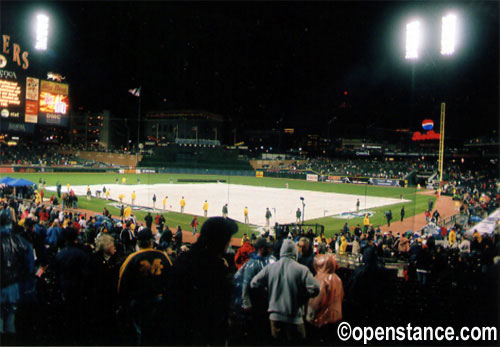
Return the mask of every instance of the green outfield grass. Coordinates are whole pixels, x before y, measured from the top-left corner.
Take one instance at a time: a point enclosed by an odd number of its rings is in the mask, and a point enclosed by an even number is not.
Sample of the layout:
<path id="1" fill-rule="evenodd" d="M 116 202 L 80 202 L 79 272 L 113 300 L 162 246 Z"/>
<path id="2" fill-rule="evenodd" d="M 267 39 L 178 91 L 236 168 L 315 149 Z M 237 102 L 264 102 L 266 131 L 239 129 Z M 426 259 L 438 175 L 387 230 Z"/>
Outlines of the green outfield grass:
<path id="1" fill-rule="evenodd" d="M 272 178 L 265 178 L 237 176 L 209 175 L 169 174 L 141 174 L 89 173 L 14 173 L 10 174 L 0 174 L 0 177 L 7 176 L 16 178 L 21 177 L 38 183 L 39 179 L 45 180 L 47 185 L 52 186 L 59 181 L 63 187 L 68 183 L 72 185 L 114 184 L 117 177 L 122 183 L 122 178 L 126 177 L 126 184 L 136 184 L 139 177 L 142 184 L 170 183 L 171 178 L 175 184 L 180 179 L 213 179 L 226 180 L 226 183 L 268 187 L 283 188 L 287 183 L 289 189 L 295 189 L 326 192 L 395 198 L 403 198 L 411 201 L 369 210 L 376 213 L 370 220 L 374 226 L 387 224 L 384 215 L 385 210 L 392 209 L 393 221 L 399 220 L 401 206 L 405 206 L 405 218 L 425 211 L 430 197 L 418 194 L 415 188 L 399 188 L 375 186 L 348 184 L 339 184 L 316 182 L 310 182 L 301 180 Z M 311 220 L 306 220 L 306 223 L 317 223 L 325 226 L 326 235 L 329 237 L 340 230 L 347 220 L 350 226 L 363 223 L 362 218 L 356 218 L 348 220 L 328 217 Z M 191 215 L 169 212 L 164 213 L 168 225 L 173 228 L 179 225 L 185 230 L 190 230 Z M 100 212 L 109 203 L 104 200 L 93 198 L 89 201 L 82 197 L 79 201 L 79 207 Z M 252 227 L 239 223 L 239 231 L 236 237 L 241 237 L 243 233 L 251 233 L 255 231 Z M 145 212 L 137 211 L 135 213 L 139 220 L 144 220 Z M 108 208 L 113 215 L 119 215 L 118 209 L 108 206 Z M 204 222 L 205 218 L 199 217 L 200 225 Z M 45 196 L 50 197 L 50 193 Z"/>

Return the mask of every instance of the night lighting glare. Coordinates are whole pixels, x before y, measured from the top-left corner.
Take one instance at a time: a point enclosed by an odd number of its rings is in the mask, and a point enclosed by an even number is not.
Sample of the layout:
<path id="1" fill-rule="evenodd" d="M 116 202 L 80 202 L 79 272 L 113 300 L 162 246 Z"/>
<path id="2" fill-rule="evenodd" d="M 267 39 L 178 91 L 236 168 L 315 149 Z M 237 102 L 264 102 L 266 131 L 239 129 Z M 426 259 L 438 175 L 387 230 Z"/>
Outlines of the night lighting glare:
<path id="1" fill-rule="evenodd" d="M 420 47 L 421 36 L 420 27 L 420 22 L 414 21 L 407 24 L 406 29 L 406 52 L 405 59 L 418 59 L 418 51 Z"/>
<path id="2" fill-rule="evenodd" d="M 49 24 L 49 19 L 46 15 L 40 14 L 35 18 L 37 18 L 36 27 L 36 42 L 35 47 L 36 49 L 45 50 L 47 49 L 48 34 Z"/>
<path id="3" fill-rule="evenodd" d="M 456 34 L 456 25 L 457 19 L 455 15 L 448 15 L 442 18 L 442 25 L 441 48 L 441 55 L 451 55 L 455 52 Z"/>

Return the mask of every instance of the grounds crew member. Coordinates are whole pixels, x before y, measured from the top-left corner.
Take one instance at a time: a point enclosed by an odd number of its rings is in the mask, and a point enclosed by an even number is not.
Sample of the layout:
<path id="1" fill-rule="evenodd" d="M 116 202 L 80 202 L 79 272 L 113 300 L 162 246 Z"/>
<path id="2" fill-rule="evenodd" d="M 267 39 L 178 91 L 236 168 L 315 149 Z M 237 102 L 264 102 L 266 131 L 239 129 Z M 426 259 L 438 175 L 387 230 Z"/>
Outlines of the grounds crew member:
<path id="1" fill-rule="evenodd" d="M 296 212 L 296 223 L 299 224 L 301 223 L 301 218 L 302 214 L 300 208 L 298 208 Z"/>
<path id="2" fill-rule="evenodd" d="M 363 232 L 366 233 L 370 225 L 370 221 L 368 213 L 366 213 L 364 217 L 363 223 L 364 227 Z"/>
<path id="3" fill-rule="evenodd" d="M 227 218 L 228 214 L 228 210 L 227 203 L 223 206 L 222 211 L 222 216 L 225 218 Z"/>
<path id="4" fill-rule="evenodd" d="M 135 205 L 136 194 L 135 191 L 133 191 L 131 197 L 132 206 L 133 205 Z"/>
<path id="5" fill-rule="evenodd" d="M 209 206 L 207 201 L 206 199 L 203 205 L 204 217 L 207 217 L 208 211 L 208 206 Z"/>
<path id="6" fill-rule="evenodd" d="M 243 213 L 244 213 L 244 218 L 245 224 L 249 224 L 248 208 L 245 206 Z"/>
<path id="7" fill-rule="evenodd" d="M 266 207 L 266 212 L 265 216 L 266 220 L 266 228 L 269 228 L 270 226 L 270 219 L 272 216 L 271 212 L 268 207 L 267 209 Z"/>
<path id="8" fill-rule="evenodd" d="M 186 204 L 186 202 L 183 196 L 182 197 L 180 201 L 180 212 L 183 213 L 184 213 L 184 208 Z"/>
<path id="9" fill-rule="evenodd" d="M 163 201 L 163 209 L 165 210 L 166 209 L 166 205 L 168 197 L 169 196 L 166 196 L 164 197 L 162 203 Z"/>

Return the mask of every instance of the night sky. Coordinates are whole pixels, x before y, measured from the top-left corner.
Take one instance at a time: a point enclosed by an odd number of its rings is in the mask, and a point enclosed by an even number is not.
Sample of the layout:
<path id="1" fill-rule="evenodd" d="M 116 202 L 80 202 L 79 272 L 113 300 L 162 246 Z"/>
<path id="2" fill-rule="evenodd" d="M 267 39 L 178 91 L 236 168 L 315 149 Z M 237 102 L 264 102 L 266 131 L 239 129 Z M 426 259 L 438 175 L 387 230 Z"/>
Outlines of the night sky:
<path id="1" fill-rule="evenodd" d="M 173 2 L 51 2 L 47 4 L 1 1 L 1 31 L 29 47 L 32 64 L 29 70 L 43 76 L 46 71 L 56 71 L 67 77 L 73 106 L 93 110 L 110 109 L 118 117 L 135 117 L 137 100 L 126 91 L 142 85 L 142 110 L 202 110 L 222 114 L 242 128 L 269 129 L 281 121 L 281 127 L 307 128 L 320 133 L 328 120 L 337 117 L 339 125 L 353 125 L 369 136 L 371 129 L 419 128 L 423 118 L 432 118 L 438 125 L 440 101 L 447 101 L 447 133 L 456 138 L 468 138 L 478 135 L 493 135 L 492 131 L 498 129 L 499 109 L 499 6 L 497 1 L 433 2 L 376 1 L 368 2 Z M 423 57 L 413 65 L 404 59 L 404 26 L 407 20 L 418 15 L 427 31 Z M 452 9 L 458 16 L 460 25 L 460 44 L 454 57 L 440 57 L 440 19 Z M 50 15 L 49 51 L 40 54 L 30 47 L 32 40 L 31 21 L 38 9 Z"/>

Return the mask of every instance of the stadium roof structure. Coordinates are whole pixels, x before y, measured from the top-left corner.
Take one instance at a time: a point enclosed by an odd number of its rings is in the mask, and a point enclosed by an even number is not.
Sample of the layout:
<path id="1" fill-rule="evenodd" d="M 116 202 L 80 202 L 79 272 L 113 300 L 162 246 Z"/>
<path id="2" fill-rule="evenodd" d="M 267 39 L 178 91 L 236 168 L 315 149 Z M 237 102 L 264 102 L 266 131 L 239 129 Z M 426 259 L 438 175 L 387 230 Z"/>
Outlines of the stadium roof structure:
<path id="1" fill-rule="evenodd" d="M 224 116 L 213 113 L 204 111 L 184 110 L 178 111 L 149 111 L 144 118 L 149 119 L 157 119 L 180 118 L 199 118 L 208 120 L 217 121 L 221 122 L 224 121 Z"/>

